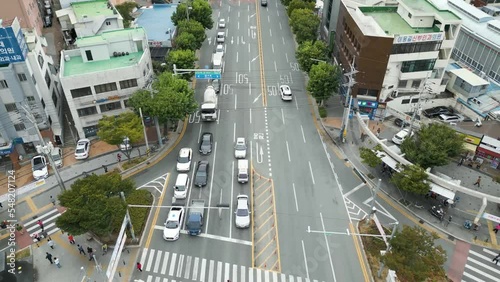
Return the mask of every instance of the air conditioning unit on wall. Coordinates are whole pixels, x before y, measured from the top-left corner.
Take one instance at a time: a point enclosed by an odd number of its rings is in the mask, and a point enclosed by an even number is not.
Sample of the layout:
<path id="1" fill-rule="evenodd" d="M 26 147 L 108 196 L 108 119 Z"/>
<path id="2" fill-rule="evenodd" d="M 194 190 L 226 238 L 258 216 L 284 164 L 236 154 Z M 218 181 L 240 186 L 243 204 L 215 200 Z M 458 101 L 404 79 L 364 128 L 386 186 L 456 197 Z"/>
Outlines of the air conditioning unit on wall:
<path id="1" fill-rule="evenodd" d="M 392 98 L 397 98 L 399 93 L 398 90 L 394 90 L 394 92 L 393 90 L 390 96 Z"/>

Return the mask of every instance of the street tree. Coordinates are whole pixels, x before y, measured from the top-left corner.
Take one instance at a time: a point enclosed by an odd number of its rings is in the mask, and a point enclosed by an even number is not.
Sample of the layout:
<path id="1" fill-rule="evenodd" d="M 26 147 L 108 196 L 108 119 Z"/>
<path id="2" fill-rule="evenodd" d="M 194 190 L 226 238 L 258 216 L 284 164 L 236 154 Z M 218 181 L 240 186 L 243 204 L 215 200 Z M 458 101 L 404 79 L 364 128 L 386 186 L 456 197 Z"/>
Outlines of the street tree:
<path id="1" fill-rule="evenodd" d="M 177 27 L 179 34 L 186 33 L 186 32 L 191 34 L 194 35 L 198 48 L 195 49 L 200 49 L 203 42 L 205 41 L 206 37 L 205 29 L 201 23 L 195 20 L 180 20 Z"/>
<path id="2" fill-rule="evenodd" d="M 122 179 L 120 173 L 107 173 L 109 174 L 97 175 L 93 174 L 77 180 L 71 185 L 71 189 L 65 191 L 58 196 L 61 205 L 67 208 L 65 212 L 56 221 L 56 226 L 70 234 L 77 235 L 83 234 L 89 231 L 100 236 L 108 235 L 119 227 L 124 218 L 126 207 L 121 199 L 117 196 L 119 192 L 123 192 L 127 196 L 135 190 L 133 181 L 129 179 Z"/>
<path id="3" fill-rule="evenodd" d="M 316 100 L 321 107 L 324 101 L 331 97 L 335 93 L 338 91 L 339 79 L 340 74 L 339 67 L 322 62 L 316 65 L 313 65 L 309 73 L 310 78 L 307 87 L 307 89 Z"/>
<path id="4" fill-rule="evenodd" d="M 201 43 L 198 42 L 193 34 L 186 32 L 182 32 L 176 37 L 174 46 L 176 50 L 188 50 L 195 51 L 201 47 Z"/>
<path id="5" fill-rule="evenodd" d="M 405 155 L 406 158 L 413 163 L 419 165 L 424 168 L 447 165 L 450 159 L 458 156 L 463 152 L 464 140 L 464 135 L 458 133 L 453 129 L 445 124 L 431 123 L 432 124 L 422 126 L 415 137 L 405 139 L 401 146 L 401 150 Z"/>
<path id="6" fill-rule="evenodd" d="M 206 29 L 211 29 L 214 23 L 212 17 L 212 9 L 208 1 L 202 0 L 194 0 L 189 2 L 191 9 L 188 10 L 188 6 L 185 2 L 178 5 L 176 11 L 172 15 L 171 19 L 175 26 L 178 26 L 180 21 L 188 19 L 188 12 L 189 14 L 189 19 L 194 20 L 198 22 Z"/>
<path id="7" fill-rule="evenodd" d="M 381 158 L 378 157 L 376 152 L 381 149 L 379 145 L 377 145 L 377 147 L 373 150 L 365 147 L 361 147 L 359 150 L 360 150 L 360 156 L 362 160 L 362 162 L 373 168 L 374 168 L 381 164 L 382 163 Z M 379 147 L 379 149 L 376 148 Z"/>
<path id="8" fill-rule="evenodd" d="M 131 14 L 133 10 L 133 9 L 137 7 L 137 4 L 134 2 L 128 1 L 116 6 L 115 6 L 118 11 L 123 18 L 123 23 L 125 28 L 131 27 L 130 26 L 131 21 L 133 21 L 133 18 Z"/>
<path id="9" fill-rule="evenodd" d="M 309 2 L 301 0 L 293 0 L 289 3 L 287 11 L 289 18 L 290 16 L 294 10 L 299 9 L 307 9 L 313 11 L 314 11 L 315 5 L 315 3 L 313 2 Z"/>
<path id="10" fill-rule="evenodd" d="M 328 58 L 328 47 L 326 43 L 322 41 L 318 40 L 313 42 L 309 40 L 299 44 L 296 54 L 297 60 L 300 66 L 301 70 L 308 73 L 313 65 L 317 64 L 322 61 L 326 61 Z"/>
<path id="11" fill-rule="evenodd" d="M 435 233 L 429 233 L 424 229 L 419 226 L 412 227 L 405 225 L 401 231 L 397 231 L 394 236 L 390 241 L 391 249 L 381 259 L 384 264 L 390 269 L 395 270 L 399 281 L 448 281 L 443 266 L 447 259 L 446 251 L 439 245 L 435 245 L 435 240 L 440 237 Z"/>
<path id="12" fill-rule="evenodd" d="M 128 101 L 128 105 L 133 109 L 136 114 L 140 114 L 139 109 L 141 109 L 143 116 L 154 116 L 154 114 L 152 108 L 153 103 L 154 105 L 153 97 L 151 91 L 150 91 L 142 89 L 134 92 L 132 96 L 130 97 Z"/>
<path id="13" fill-rule="evenodd" d="M 116 145 L 119 149 L 121 144 L 122 144 L 125 138 L 129 139 L 130 144 L 133 144 L 139 141 L 143 138 L 143 131 L 142 122 L 139 116 L 132 112 L 124 112 L 117 116 L 108 116 L 104 115 L 102 119 L 99 120 L 98 125 L 98 130 L 97 134 L 100 139 L 107 143 L 111 145 Z M 123 152 L 127 157 L 130 161 L 130 156 L 131 150 L 124 150 Z"/>
<path id="14" fill-rule="evenodd" d="M 293 31 L 296 36 L 296 39 L 299 44 L 305 41 L 309 40 L 313 41 L 317 39 L 317 33 L 320 22 L 319 17 L 312 11 L 308 9 L 296 9 L 291 13 L 290 20 L 290 25 Z"/>
<path id="15" fill-rule="evenodd" d="M 390 181 L 399 189 L 414 193 L 423 195 L 428 193 L 430 189 L 429 181 L 428 180 L 428 176 L 424 169 L 418 165 L 408 165 L 410 166 L 403 165 L 399 165 L 400 172 L 394 173 Z"/>
<path id="16" fill-rule="evenodd" d="M 195 63 L 197 59 L 194 50 L 174 50 L 168 53 L 167 60 L 167 66 L 169 70 L 173 72 L 174 68 L 173 67 L 174 63 L 178 69 L 195 69 Z M 189 80 L 194 76 L 194 72 L 191 72 L 179 75 L 184 79 Z"/>

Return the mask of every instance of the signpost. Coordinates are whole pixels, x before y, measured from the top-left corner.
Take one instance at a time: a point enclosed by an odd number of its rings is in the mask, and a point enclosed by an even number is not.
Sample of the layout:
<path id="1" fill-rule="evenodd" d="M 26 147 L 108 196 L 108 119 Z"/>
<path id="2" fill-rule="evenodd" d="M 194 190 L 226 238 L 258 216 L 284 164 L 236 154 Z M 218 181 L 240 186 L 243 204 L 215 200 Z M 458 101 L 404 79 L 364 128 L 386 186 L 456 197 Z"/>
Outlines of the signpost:
<path id="1" fill-rule="evenodd" d="M 196 79 L 219 79 L 221 78 L 221 74 L 220 71 L 195 71 L 195 75 Z"/>

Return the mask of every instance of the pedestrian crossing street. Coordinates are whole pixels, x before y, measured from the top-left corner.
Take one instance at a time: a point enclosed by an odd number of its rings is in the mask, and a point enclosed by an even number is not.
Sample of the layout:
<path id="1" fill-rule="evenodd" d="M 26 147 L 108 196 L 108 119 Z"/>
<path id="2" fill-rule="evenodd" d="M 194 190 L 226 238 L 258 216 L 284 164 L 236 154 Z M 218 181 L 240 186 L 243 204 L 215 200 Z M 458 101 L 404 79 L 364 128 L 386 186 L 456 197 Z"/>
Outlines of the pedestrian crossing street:
<path id="1" fill-rule="evenodd" d="M 470 249 L 462 278 L 463 282 L 473 281 L 480 282 L 495 281 L 499 281 L 500 273 L 500 262 L 497 266 L 492 260 L 497 254 L 498 256 L 498 251 L 483 248 L 480 252 Z"/>
<path id="2" fill-rule="evenodd" d="M 24 223 L 25 228 L 32 238 L 35 233 L 41 235 L 42 231 L 40 227 L 37 223 L 38 219 L 42 221 L 44 226 L 44 230 L 49 236 L 55 233 L 60 230 L 55 224 L 56 219 L 62 214 L 55 207 L 47 212 L 28 222 Z"/>
<path id="3" fill-rule="evenodd" d="M 213 282 L 226 282 L 228 279 L 232 282 L 320 282 L 317 280 L 300 277 L 269 271 L 218 261 L 159 250 L 144 248 L 140 260 L 143 272 L 148 275 L 146 282 L 177 282 L 190 281 Z"/>

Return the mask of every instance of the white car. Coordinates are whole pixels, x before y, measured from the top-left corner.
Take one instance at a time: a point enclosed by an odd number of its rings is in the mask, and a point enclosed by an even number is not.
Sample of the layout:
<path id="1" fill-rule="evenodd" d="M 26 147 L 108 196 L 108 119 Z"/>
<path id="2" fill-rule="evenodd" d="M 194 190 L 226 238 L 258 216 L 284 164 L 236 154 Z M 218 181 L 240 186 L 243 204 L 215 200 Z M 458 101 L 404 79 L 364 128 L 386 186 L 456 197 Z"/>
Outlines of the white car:
<path id="1" fill-rule="evenodd" d="M 250 214 L 248 200 L 248 196 L 246 195 L 238 195 L 237 198 L 237 205 L 235 213 L 235 224 L 237 228 L 248 228 L 250 225 Z"/>
<path id="2" fill-rule="evenodd" d="M 287 101 L 291 101 L 292 99 L 292 93 L 290 87 L 287 85 L 281 85 L 280 87 L 280 91 L 281 99 Z"/>
<path id="3" fill-rule="evenodd" d="M 392 141 L 394 143 L 398 145 L 401 145 L 406 138 L 408 137 L 409 133 L 409 129 L 403 129 L 393 136 Z M 412 137 L 414 135 L 414 131 L 412 131 L 411 134 Z"/>
<path id="4" fill-rule="evenodd" d="M 125 137 L 120 145 L 120 150 L 123 151 L 130 151 L 132 149 L 132 145 L 129 138 L 127 136 L 126 139 Z"/>
<path id="5" fill-rule="evenodd" d="M 182 224 L 184 215 L 184 208 L 182 207 L 175 206 L 170 209 L 167 219 L 164 225 L 165 227 L 163 232 L 163 236 L 164 240 L 170 241 L 174 241 L 178 239 L 180 234 Z"/>
<path id="6" fill-rule="evenodd" d="M 75 151 L 75 159 L 85 159 L 89 157 L 90 145 L 90 140 L 88 139 L 80 139 L 77 143 Z"/>
<path id="7" fill-rule="evenodd" d="M 31 161 L 32 167 L 33 177 L 35 180 L 46 179 L 48 176 L 48 169 L 45 157 L 40 155 L 33 157 Z"/>
<path id="8" fill-rule="evenodd" d="M 224 55 L 224 48 L 222 44 L 218 44 L 216 47 L 215 53 L 217 54 L 221 54 L 222 58 Z"/>
<path id="9" fill-rule="evenodd" d="M 62 167 L 63 165 L 63 156 L 62 149 L 58 147 L 54 147 L 51 152 L 51 157 L 53 161 L 55 166 L 58 168 Z"/>
<path id="10" fill-rule="evenodd" d="M 190 182 L 188 174 L 180 173 L 182 174 L 178 174 L 174 188 L 174 198 L 177 199 L 186 199 L 188 190 L 190 185 L 189 186 Z"/>
<path id="11" fill-rule="evenodd" d="M 179 155 L 177 159 L 177 164 L 176 168 L 178 172 L 189 172 L 191 167 L 192 153 L 192 149 L 190 148 L 183 148 L 179 151 Z"/>
<path id="12" fill-rule="evenodd" d="M 225 33 L 223 32 L 219 32 L 217 33 L 216 42 L 219 43 L 224 43 L 225 39 Z"/>
<path id="13" fill-rule="evenodd" d="M 440 114 L 442 115 L 439 115 L 439 120 L 446 123 L 455 123 L 460 122 L 464 120 L 464 117 L 460 115 L 456 114 L 452 114 L 448 115 L 444 114 Z"/>
<path id="14" fill-rule="evenodd" d="M 236 139 L 235 150 L 235 158 L 239 159 L 243 159 L 246 158 L 246 154 L 247 148 L 245 138 L 241 137 L 239 137 Z"/>
<path id="15" fill-rule="evenodd" d="M 225 19 L 220 19 L 218 25 L 219 28 L 225 28 L 226 26 L 226 24 Z"/>

